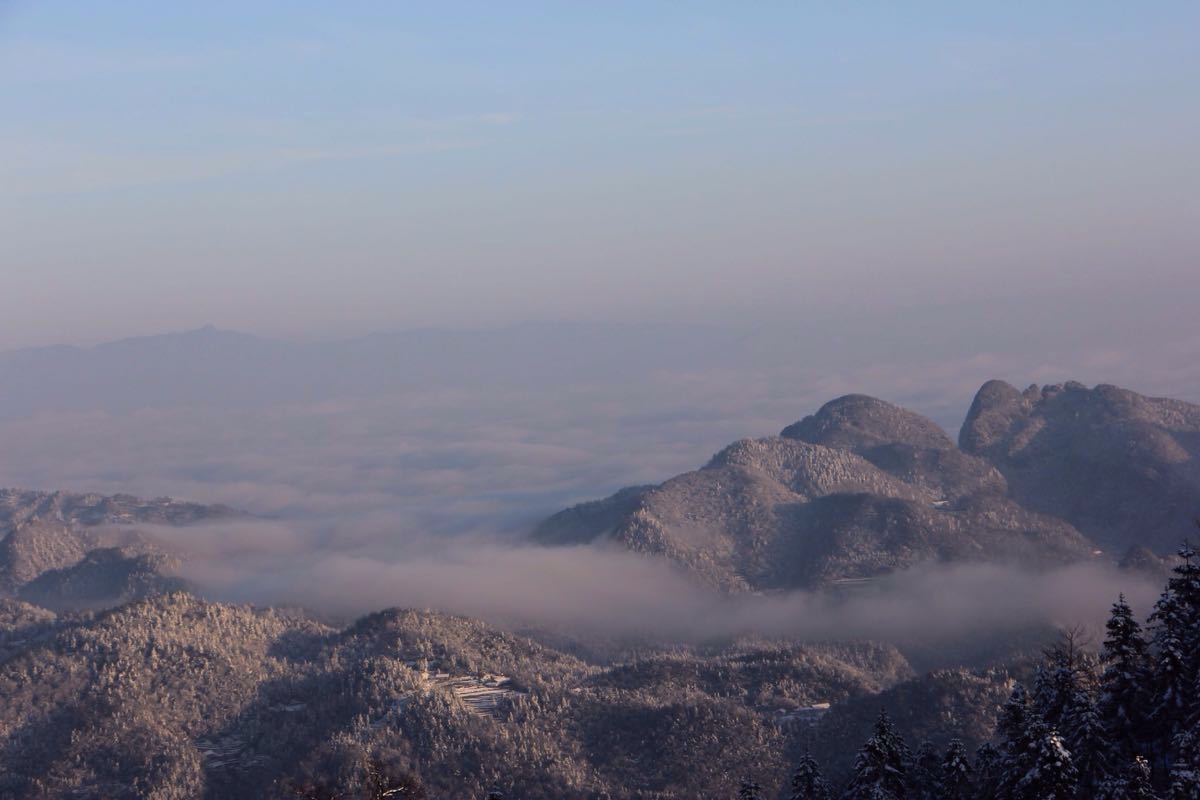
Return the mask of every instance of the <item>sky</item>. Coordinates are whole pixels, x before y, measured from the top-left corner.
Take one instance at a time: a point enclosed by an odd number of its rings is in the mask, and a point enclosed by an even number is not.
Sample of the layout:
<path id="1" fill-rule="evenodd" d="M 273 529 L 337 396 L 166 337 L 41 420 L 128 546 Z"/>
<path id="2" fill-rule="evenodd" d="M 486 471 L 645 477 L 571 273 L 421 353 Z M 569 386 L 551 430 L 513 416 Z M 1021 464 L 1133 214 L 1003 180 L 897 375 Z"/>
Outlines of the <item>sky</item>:
<path id="1" fill-rule="evenodd" d="M 1200 5 L 1190 2 L 929 3 L 391 2 L 0 1 L 0 486 L 159 495 L 230 504 L 262 519 L 187 534 L 189 576 L 239 601 L 327 603 L 349 613 L 396 602 L 518 617 L 553 611 L 565 625 L 620 618 L 674 630 L 718 612 L 657 565 L 622 553 L 546 551 L 520 544 L 533 523 L 564 506 L 697 468 L 734 439 L 773 434 L 842 393 L 867 392 L 926 413 L 953 434 L 982 381 L 1113 383 L 1200 402 L 1200 158 Z M 888 594 L 839 616 L 806 595 L 725 609 L 715 625 L 733 632 L 753 617 L 765 629 L 794 633 L 797 618 L 864 635 L 930 625 L 928 586 L 941 587 L 947 635 L 980 624 L 991 597 L 1016 616 L 1079 608 L 1060 596 L 1064 585 L 1098 610 L 1115 591 L 1111 573 L 1031 577 L 970 569 L 899 577 Z"/>
<path id="2" fill-rule="evenodd" d="M 962 333 L 971 309 L 1054 296 L 1053 313 L 1089 325 L 1133 293 L 1140 298 L 1116 335 L 1162 319 L 1161 303 L 1197 294 L 1200 245 L 1200 103 L 1200 6 L 1194 3 L 596 3 L 16 2 L 0 2 L 0 348 L 91 342 L 209 324 L 271 336 L 313 339 L 428 326 L 470 328 L 535 320 L 781 322 L 815 312 L 852 319 L 934 306 L 968 308 Z"/>

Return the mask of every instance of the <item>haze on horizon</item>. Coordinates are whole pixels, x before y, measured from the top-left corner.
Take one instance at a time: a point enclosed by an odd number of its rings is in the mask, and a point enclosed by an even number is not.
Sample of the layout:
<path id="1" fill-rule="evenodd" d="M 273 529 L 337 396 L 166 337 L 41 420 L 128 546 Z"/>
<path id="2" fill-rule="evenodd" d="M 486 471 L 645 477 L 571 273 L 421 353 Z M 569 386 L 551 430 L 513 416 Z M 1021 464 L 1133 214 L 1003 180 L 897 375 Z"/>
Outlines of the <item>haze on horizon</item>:
<path id="1" fill-rule="evenodd" d="M 389 2 L 0 0 L 0 734 L 4 797 L 422 797 L 621 798 L 820 795 L 813 758 L 841 796 L 1041 796 L 1186 794 L 1200 758 L 1187 726 L 1199 717 L 1200 611 L 1188 582 L 1200 495 L 1200 104 L 1200 5 L 1175 0 L 1143 6 L 1074 0 L 1034 7 L 969 3 Z"/>
<path id="2" fill-rule="evenodd" d="M 990 331 L 971 331 L 979 310 L 1000 306 L 1038 339 L 1074 329 L 1190 341 L 1198 335 L 1189 301 L 1199 290 L 1199 131 L 1200 55 L 1194 43 L 1200 12 L 1194 4 L 1057 3 L 1036 10 L 941 3 L 826 7 L 804 4 L 606 4 L 602 7 L 459 3 L 424 9 L 381 3 L 343 5 L 0 2 L 0 234 L 3 238 L 0 350 L 53 343 L 87 343 L 213 324 L 263 335 L 319 339 L 418 327 L 479 328 L 532 320 L 784 325 L 806 315 L 840 325 L 925 324 L 984 353 Z"/>
<path id="3" fill-rule="evenodd" d="M 1119 384 L 1143 393 L 1200 402 L 1199 185 L 1200 73 L 1195 6 L 1062 3 L 1043 9 L 787 4 L 440 4 L 429 10 L 384 3 L 0 3 L 0 237 L 0 486 L 66 494 L 5 494 L 31 521 L 75 493 L 175 498 L 237 509 L 185 527 L 108 520 L 115 542 L 136 534 L 208 599 L 305 608 L 336 621 L 395 605 L 469 614 L 506 627 L 695 642 L 742 634 L 815 640 L 868 637 L 935 652 L 958 641 L 1053 625 L 1099 624 L 1107 602 L 1122 591 L 1141 613 L 1154 602 L 1156 580 L 1116 564 L 1127 548 L 1092 539 L 1005 486 L 995 465 L 951 444 L 983 382 Z M 900 437 L 881 447 L 910 467 L 880 466 L 852 448 L 780 438 L 781 430 L 846 394 L 870 394 L 925 415 L 950 435 L 928 450 Z M 625 501 L 565 516 L 587 534 L 548 546 L 537 523 L 572 505 L 651 484 L 637 509 L 668 543 L 714 540 L 709 572 L 609 536 Z M 1144 438 L 1089 438 L 1082 445 L 1129 460 L 1129 441 L 1146 452 L 1112 483 L 1159 470 L 1168 509 L 1183 495 L 1174 461 L 1196 436 L 1142 421 Z M 806 454 L 811 492 L 754 458 L 729 475 L 693 469 L 756 451 Z M 6 541 L 6 552 L 56 553 L 55 524 Z M 866 569 L 878 583 L 863 597 L 824 593 L 825 581 Z M 745 541 L 782 565 L 776 573 L 740 564 Z M 892 408 L 892 432 L 937 428 Z"/>

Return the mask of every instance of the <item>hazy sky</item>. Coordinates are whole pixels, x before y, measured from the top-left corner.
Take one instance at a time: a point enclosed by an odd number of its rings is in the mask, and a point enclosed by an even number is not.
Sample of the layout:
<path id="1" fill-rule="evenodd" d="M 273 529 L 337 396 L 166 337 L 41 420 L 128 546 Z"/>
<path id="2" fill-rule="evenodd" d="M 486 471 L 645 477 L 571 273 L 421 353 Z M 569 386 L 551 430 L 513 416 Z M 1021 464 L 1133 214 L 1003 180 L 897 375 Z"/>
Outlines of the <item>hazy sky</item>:
<path id="1" fill-rule="evenodd" d="M 1164 286 L 1163 294 L 1199 289 L 1200 5 L 1193 2 L 917 3 L 604 3 L 0 2 L 0 347 L 89 341 L 203 324 L 281 335 L 324 336 L 425 325 L 468 326 L 534 319 L 784 318 L 809 311 L 979 302 L 1078 287 L 1119 299 L 1130 286 Z M 1087 315 L 1091 304 L 1079 303 L 1063 313 Z"/>

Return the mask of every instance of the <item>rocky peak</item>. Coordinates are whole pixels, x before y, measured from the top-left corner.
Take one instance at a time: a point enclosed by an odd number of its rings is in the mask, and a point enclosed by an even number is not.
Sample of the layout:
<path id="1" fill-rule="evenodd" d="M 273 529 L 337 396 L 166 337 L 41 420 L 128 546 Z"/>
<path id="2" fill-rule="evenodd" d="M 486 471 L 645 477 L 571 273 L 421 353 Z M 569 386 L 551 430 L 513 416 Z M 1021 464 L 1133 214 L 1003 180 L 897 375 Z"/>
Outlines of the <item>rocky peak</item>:
<path id="1" fill-rule="evenodd" d="M 954 443 L 936 423 L 916 413 L 870 396 L 851 394 L 830 401 L 813 414 L 785 428 L 781 433 L 783 437 L 858 452 L 881 445 L 900 444 L 929 449 L 953 449 Z"/>
<path id="2" fill-rule="evenodd" d="M 978 390 L 970 407 L 959 435 L 959 445 L 965 451 L 975 454 L 985 454 L 998 441 L 1007 436 L 1016 418 L 1027 413 L 1034 403 L 1041 398 L 1041 391 L 1035 386 L 1030 386 L 1024 394 L 1007 382 L 1000 380 L 989 380 Z"/>
<path id="3" fill-rule="evenodd" d="M 1121 550 L 1135 541 L 1164 553 L 1191 530 L 1191 520 L 1200 510 L 1200 406 L 1181 401 L 1147 396 L 1104 383 L 1093 388 L 1074 382 L 1031 387 L 1021 393 L 1007 383 L 992 380 L 979 389 L 961 430 L 960 443 L 964 451 L 988 460 L 1006 477 L 1012 497 L 1027 507 L 1068 520 L 1102 546 Z"/>

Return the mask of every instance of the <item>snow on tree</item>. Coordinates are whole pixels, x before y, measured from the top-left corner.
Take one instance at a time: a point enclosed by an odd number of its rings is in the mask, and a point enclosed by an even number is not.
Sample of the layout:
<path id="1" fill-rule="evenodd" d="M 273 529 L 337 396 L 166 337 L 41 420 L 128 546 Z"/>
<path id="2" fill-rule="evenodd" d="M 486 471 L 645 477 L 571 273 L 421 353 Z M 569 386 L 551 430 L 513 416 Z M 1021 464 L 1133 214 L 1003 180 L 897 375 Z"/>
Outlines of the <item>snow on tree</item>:
<path id="1" fill-rule="evenodd" d="M 1077 774 L 1069 751 L 1056 730 L 1042 720 L 1034 718 L 1028 729 L 1028 741 L 1029 751 L 1025 771 L 1016 782 L 1013 800 L 1072 800 L 1075 796 L 1077 785 Z"/>
<path id="2" fill-rule="evenodd" d="M 1165 591 L 1156 604 L 1151 619 L 1155 657 L 1153 684 L 1154 696 L 1151 714 L 1155 729 L 1168 741 L 1186 727 L 1197 712 L 1197 682 L 1200 671 L 1200 565 L 1196 561 L 1196 552 L 1186 541 L 1178 552 L 1181 562 L 1174 569 Z"/>
<path id="3" fill-rule="evenodd" d="M 1178 734 L 1172 742 L 1172 763 L 1170 773 L 1170 800 L 1200 800 L 1200 729 L 1193 726 Z"/>
<path id="4" fill-rule="evenodd" d="M 941 779 L 937 796 L 945 800 L 966 800 L 973 795 L 973 770 L 965 747 L 962 741 L 957 738 L 951 741 L 941 763 Z"/>
<path id="5" fill-rule="evenodd" d="M 1150 679 L 1150 659 L 1147 644 L 1130 607 L 1122 594 L 1113 606 L 1111 615 L 1106 625 L 1106 636 L 1102 650 L 1103 671 L 1101 676 L 1097 710 L 1112 748 L 1112 756 L 1122 762 L 1132 759 L 1145 726 L 1146 709 Z"/>
<path id="6" fill-rule="evenodd" d="M 905 796 L 905 781 L 908 753 L 902 738 L 898 735 L 885 711 L 881 712 L 875 724 L 873 736 L 863 745 L 857 756 L 851 781 L 843 796 L 844 800 L 902 800 Z"/>
<path id="7" fill-rule="evenodd" d="M 1093 796 L 1095 800 L 1159 800 L 1153 789 L 1151 769 L 1148 761 L 1140 756 L 1135 756 L 1133 760 L 1119 777 L 1110 778 L 1099 785 Z"/>
<path id="8" fill-rule="evenodd" d="M 1023 684 L 1018 683 L 1014 686 L 1009 698 L 1004 704 L 997 722 L 997 731 L 1003 738 L 1006 749 L 1023 749 L 1024 744 L 1018 745 L 1027 735 L 1030 722 L 1035 713 L 1031 707 L 1029 695 Z"/>
<path id="9" fill-rule="evenodd" d="M 738 800 L 763 800 L 762 791 L 761 786 L 751 778 L 748 777 L 741 782 L 738 793 Z"/>
<path id="10" fill-rule="evenodd" d="M 1060 726 L 1069 706 L 1071 699 L 1080 688 L 1073 668 L 1062 660 L 1055 659 L 1059 662 L 1046 665 L 1039 665 L 1036 672 L 1033 696 L 1033 705 L 1040 717 L 1049 724 L 1056 727 Z"/>
<path id="11" fill-rule="evenodd" d="M 910 800 L 940 800 L 941 770 L 942 761 L 941 757 L 931 742 L 925 740 L 919 747 L 911 768 L 908 772 L 908 790 L 907 795 Z"/>
<path id="12" fill-rule="evenodd" d="M 1154 627 L 1153 641 L 1156 653 L 1154 673 L 1154 695 L 1152 715 L 1160 730 L 1173 732 L 1178 726 L 1185 709 L 1186 700 L 1191 690 L 1187 685 L 1186 620 L 1185 608 L 1174 593 L 1167 591 L 1160 598 L 1151 617 Z"/>
<path id="13" fill-rule="evenodd" d="M 1081 791 L 1090 792 L 1107 778 L 1110 772 L 1110 761 L 1113 748 L 1094 701 L 1086 691 L 1079 688 L 1070 700 L 1062 724 L 1062 732 L 1073 758 L 1073 762 L 1078 772 Z"/>
<path id="14" fill-rule="evenodd" d="M 1135 756 L 1124 776 L 1125 789 L 1127 800 L 1157 800 L 1152 783 L 1152 771 L 1149 763 L 1143 756 Z"/>
<path id="15" fill-rule="evenodd" d="M 975 770 L 975 784 L 978 796 L 982 798 L 992 797 L 995 793 L 1000 779 L 1003 761 L 1003 756 L 992 744 L 985 742 L 976 749 L 974 762 Z"/>
<path id="16" fill-rule="evenodd" d="M 1028 771 L 1033 750 L 1032 743 L 1032 725 L 1038 715 L 1031 707 L 1029 696 L 1023 685 L 1018 683 L 1014 687 L 1009 699 L 1002 708 L 997 724 L 997 731 L 1002 739 L 1001 753 L 996 772 L 996 794 L 1000 797 L 1018 797 L 1018 784 Z"/>
<path id="17" fill-rule="evenodd" d="M 822 777 L 817 762 L 807 752 L 798 765 L 791 779 L 791 791 L 790 800 L 831 800 L 831 791 L 829 785 Z"/>

